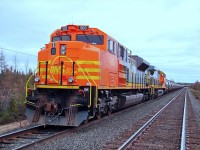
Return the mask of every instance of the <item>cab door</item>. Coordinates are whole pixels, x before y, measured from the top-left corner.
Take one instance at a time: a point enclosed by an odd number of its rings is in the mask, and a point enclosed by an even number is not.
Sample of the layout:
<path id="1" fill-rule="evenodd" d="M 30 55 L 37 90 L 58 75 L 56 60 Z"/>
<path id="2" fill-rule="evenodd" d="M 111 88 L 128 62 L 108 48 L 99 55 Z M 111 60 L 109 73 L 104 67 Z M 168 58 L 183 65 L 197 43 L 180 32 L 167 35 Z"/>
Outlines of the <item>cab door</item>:
<path id="1" fill-rule="evenodd" d="M 47 78 L 48 83 L 46 84 L 60 84 L 60 73 L 61 69 L 60 60 L 60 46 L 59 42 L 52 42 L 51 45 L 50 52 L 48 54 L 48 80 Z"/>
<path id="2" fill-rule="evenodd" d="M 59 58 L 55 57 L 56 58 L 52 59 L 48 65 L 48 84 L 58 84 L 60 83 L 60 79 L 59 75 L 60 77 L 60 72 L 61 68 Z"/>

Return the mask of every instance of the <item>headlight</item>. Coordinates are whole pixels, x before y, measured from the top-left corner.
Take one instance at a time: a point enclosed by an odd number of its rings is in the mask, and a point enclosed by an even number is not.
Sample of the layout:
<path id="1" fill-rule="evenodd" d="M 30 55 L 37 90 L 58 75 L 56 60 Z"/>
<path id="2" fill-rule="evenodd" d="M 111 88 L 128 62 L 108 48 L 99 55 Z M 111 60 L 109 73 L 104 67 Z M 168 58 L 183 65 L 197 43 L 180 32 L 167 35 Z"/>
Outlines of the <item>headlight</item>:
<path id="1" fill-rule="evenodd" d="M 60 51 L 61 55 L 66 55 L 66 45 L 61 45 Z"/>
<path id="2" fill-rule="evenodd" d="M 73 77 L 69 77 L 71 78 L 68 78 L 68 82 L 71 83 L 74 81 Z"/>
<path id="3" fill-rule="evenodd" d="M 39 82 L 40 81 L 40 77 L 36 77 L 34 80 L 36 81 L 34 82 Z"/>

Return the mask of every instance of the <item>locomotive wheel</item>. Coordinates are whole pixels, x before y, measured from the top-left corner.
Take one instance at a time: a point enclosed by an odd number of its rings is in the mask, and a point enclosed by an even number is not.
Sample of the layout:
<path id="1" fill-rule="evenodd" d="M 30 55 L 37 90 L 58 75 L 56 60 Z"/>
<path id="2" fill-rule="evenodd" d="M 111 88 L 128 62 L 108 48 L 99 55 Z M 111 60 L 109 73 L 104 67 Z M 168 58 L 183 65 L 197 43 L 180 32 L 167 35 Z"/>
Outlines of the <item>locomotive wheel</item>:
<path id="1" fill-rule="evenodd" d="M 102 115 L 102 113 L 96 113 L 96 115 L 97 119 L 101 119 Z"/>

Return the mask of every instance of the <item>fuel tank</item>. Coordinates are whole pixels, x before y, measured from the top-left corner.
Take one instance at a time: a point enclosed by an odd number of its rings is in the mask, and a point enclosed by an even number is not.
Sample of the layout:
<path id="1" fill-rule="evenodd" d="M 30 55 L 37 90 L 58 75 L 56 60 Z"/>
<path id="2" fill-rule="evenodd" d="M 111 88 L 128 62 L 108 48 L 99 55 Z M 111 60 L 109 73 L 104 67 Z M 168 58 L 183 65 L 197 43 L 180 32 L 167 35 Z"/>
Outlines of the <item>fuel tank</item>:
<path id="1" fill-rule="evenodd" d="M 119 107 L 118 105 L 119 109 L 124 108 L 128 106 L 136 104 L 142 101 L 144 96 L 144 94 L 140 93 L 135 94 L 123 93 L 119 96 Z"/>

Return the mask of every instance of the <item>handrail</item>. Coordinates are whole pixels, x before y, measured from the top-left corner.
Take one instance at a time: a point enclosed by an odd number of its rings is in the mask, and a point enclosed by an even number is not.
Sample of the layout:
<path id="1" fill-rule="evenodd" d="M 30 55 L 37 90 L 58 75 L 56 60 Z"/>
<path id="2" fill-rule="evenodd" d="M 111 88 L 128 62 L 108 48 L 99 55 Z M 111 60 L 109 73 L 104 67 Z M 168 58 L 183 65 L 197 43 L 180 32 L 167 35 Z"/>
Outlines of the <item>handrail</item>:
<path id="1" fill-rule="evenodd" d="M 82 67 L 80 67 L 79 63 L 77 62 L 78 67 L 82 69 L 81 70 L 84 75 L 89 83 L 90 83 L 90 102 L 89 107 L 91 107 L 91 84 L 88 78 L 85 74 Z"/>
<path id="2" fill-rule="evenodd" d="M 86 78 L 86 80 L 90 83 L 89 87 L 90 85 L 90 96 L 89 107 L 91 107 L 91 84 L 88 78 L 84 72 L 83 68 L 82 68 L 78 62 L 76 62 L 78 66 L 81 70 L 81 71 Z M 87 71 L 85 69 L 85 73 L 86 71 L 87 73 L 91 79 L 92 79 L 96 86 L 98 86 L 96 84 Z M 74 62 L 70 59 L 72 58 L 70 58 L 66 56 L 65 55 L 66 58 L 72 62 Z"/>
<path id="3" fill-rule="evenodd" d="M 26 83 L 26 87 L 25 91 L 26 89 L 25 97 L 25 101 L 26 103 L 26 98 L 28 95 L 28 84 L 31 79 L 34 75 L 35 73 L 38 69 L 38 67 L 34 70 L 34 74 L 33 72 L 32 74 L 29 78 Z M 35 88 L 35 82 L 34 84 L 34 90 Z"/>
<path id="4" fill-rule="evenodd" d="M 39 64 L 38 65 L 37 67 L 29 78 L 26 83 L 26 87 L 25 91 L 26 89 L 25 97 L 25 101 L 26 103 L 26 98 L 28 95 L 27 91 L 28 93 L 28 84 L 31 79 L 34 75 L 35 73 L 39 68 Z M 38 61 L 38 63 L 42 63 L 46 63 L 46 61 Z M 35 91 L 35 82 L 34 84 L 34 87 L 33 87 Z"/>
<path id="5" fill-rule="evenodd" d="M 91 79 L 97 88 L 97 84 L 96 83 L 87 71 L 83 68 L 84 70 L 88 75 Z M 96 87 L 96 94 L 95 95 L 97 100 L 97 93 L 98 95 L 97 89 Z M 97 108 L 97 101 L 95 105 Z"/>

